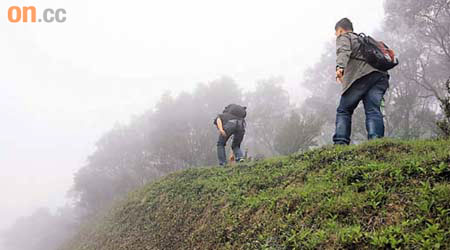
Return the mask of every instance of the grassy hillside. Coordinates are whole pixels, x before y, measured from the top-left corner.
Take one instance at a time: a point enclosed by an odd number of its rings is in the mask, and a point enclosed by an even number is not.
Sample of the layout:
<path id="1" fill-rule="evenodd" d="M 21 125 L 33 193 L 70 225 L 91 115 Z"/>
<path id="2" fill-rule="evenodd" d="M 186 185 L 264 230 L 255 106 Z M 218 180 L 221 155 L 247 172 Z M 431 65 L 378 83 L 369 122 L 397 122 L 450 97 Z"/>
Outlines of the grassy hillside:
<path id="1" fill-rule="evenodd" d="M 381 140 L 358 146 L 342 147 L 327 147 L 288 157 L 284 157 L 228 168 L 201 168 L 178 172 L 129 195 L 128 199 L 120 204 L 101 222 L 88 226 L 63 249 L 68 250 L 92 249 L 99 250 L 128 249 L 393 249 L 397 248 L 418 249 L 450 249 L 450 141 L 407 141 Z"/>

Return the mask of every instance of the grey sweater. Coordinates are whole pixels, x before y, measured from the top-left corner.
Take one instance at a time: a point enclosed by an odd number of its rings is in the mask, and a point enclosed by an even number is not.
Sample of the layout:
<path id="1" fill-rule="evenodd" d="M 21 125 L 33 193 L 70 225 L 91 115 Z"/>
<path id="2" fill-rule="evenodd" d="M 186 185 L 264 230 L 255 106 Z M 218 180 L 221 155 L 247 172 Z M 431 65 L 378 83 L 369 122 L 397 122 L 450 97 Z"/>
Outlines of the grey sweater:
<path id="1" fill-rule="evenodd" d="M 373 67 L 366 62 L 360 59 L 355 58 L 364 58 L 358 50 L 360 44 L 357 35 L 354 33 L 346 33 L 336 38 L 336 42 L 337 56 L 336 62 L 337 66 L 344 69 L 344 75 L 342 87 L 343 86 L 342 95 L 351 87 L 354 82 L 363 77 L 373 72 L 377 71 L 385 74 L 389 74 L 387 72 L 379 70 Z"/>

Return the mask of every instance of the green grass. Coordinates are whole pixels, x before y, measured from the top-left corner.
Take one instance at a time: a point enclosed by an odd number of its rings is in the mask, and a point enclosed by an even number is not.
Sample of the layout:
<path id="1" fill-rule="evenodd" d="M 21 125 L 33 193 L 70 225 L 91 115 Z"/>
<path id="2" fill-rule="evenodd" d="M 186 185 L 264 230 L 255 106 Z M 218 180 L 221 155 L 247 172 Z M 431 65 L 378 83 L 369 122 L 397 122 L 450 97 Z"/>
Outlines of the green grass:
<path id="1" fill-rule="evenodd" d="M 358 146 L 321 148 L 306 153 L 227 168 L 198 168 L 175 173 L 132 194 L 114 209 L 100 222 L 87 225 L 78 236 L 65 246 L 66 250 L 94 249 L 99 250 L 128 249 L 446 249 L 450 249 L 449 231 L 450 225 L 450 140 L 422 141 L 380 140 Z"/>

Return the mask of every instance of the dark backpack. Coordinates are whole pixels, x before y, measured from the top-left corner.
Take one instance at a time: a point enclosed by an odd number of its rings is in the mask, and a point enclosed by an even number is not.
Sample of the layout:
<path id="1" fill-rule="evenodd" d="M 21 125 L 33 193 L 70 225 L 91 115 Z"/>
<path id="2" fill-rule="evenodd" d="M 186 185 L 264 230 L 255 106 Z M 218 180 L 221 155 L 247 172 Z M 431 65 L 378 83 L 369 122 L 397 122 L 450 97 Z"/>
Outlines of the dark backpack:
<path id="1" fill-rule="evenodd" d="M 361 34 L 356 34 L 360 43 L 360 48 L 359 46 L 358 51 L 362 54 L 363 58 L 353 58 L 356 59 L 363 60 L 375 68 L 383 71 L 387 71 L 393 68 L 399 64 L 399 62 L 395 55 L 394 51 L 387 46 L 384 42 L 375 40 L 373 37 L 367 36 L 363 33 L 359 33 Z"/>
<path id="2" fill-rule="evenodd" d="M 245 119 L 246 115 L 247 115 L 246 108 L 246 107 L 240 105 L 234 104 L 229 104 L 231 105 L 226 106 L 223 112 L 224 113 L 228 113 L 233 115 L 241 119 Z"/>
<path id="3" fill-rule="evenodd" d="M 227 106 L 226 106 L 222 113 L 228 113 L 233 115 L 241 119 L 245 119 L 246 115 L 247 115 L 246 108 L 246 107 L 239 105 L 235 104 L 231 104 Z M 214 118 L 213 123 L 216 127 L 217 125 L 217 118 L 218 117 Z"/>

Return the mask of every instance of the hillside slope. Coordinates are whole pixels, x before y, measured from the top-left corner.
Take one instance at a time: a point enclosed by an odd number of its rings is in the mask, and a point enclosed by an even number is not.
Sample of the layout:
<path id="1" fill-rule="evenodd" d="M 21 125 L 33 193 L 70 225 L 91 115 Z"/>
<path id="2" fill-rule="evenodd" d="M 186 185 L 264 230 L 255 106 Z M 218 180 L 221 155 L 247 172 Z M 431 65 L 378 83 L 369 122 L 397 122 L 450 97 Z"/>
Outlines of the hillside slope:
<path id="1" fill-rule="evenodd" d="M 128 199 L 117 206 L 100 222 L 87 225 L 79 235 L 65 246 L 64 250 L 167 249 L 364 249 L 408 248 L 450 249 L 450 141 L 415 141 L 407 142 L 391 140 L 381 140 L 357 146 L 341 147 L 327 147 L 288 157 L 284 157 L 228 168 L 199 168 L 178 172 L 129 195 Z"/>

